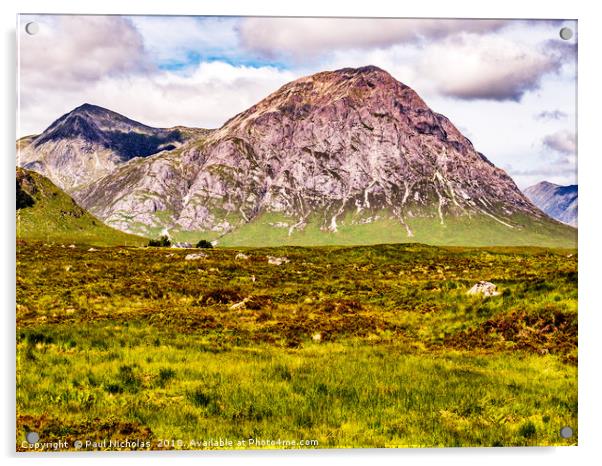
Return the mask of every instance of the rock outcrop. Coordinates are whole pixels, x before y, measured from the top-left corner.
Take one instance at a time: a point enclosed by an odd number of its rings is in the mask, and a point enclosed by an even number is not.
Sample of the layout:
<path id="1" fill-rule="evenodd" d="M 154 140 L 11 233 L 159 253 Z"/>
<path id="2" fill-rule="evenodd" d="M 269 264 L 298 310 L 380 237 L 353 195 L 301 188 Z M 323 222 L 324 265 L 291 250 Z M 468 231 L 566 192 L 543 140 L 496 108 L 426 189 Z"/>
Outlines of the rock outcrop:
<path id="1" fill-rule="evenodd" d="M 469 295 L 481 295 L 485 297 L 496 296 L 502 294 L 497 290 L 497 286 L 490 282 L 484 281 L 480 281 L 472 287 L 467 293 Z"/>

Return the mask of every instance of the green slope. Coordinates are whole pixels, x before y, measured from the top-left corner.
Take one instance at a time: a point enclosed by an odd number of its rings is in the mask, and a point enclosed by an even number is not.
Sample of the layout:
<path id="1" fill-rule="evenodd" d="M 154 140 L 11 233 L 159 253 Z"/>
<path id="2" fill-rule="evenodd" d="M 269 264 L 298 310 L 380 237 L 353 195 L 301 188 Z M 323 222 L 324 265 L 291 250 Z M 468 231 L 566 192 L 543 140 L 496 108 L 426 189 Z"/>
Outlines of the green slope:
<path id="1" fill-rule="evenodd" d="M 287 228 L 278 228 L 272 225 L 282 222 L 295 223 L 291 219 L 275 214 L 264 214 L 250 223 L 246 224 L 232 232 L 221 237 L 216 232 L 186 232 L 170 231 L 174 238 L 189 241 L 201 239 L 218 240 L 220 246 L 247 246 L 252 247 L 281 246 L 361 245 L 392 243 L 420 243 L 434 245 L 467 246 L 532 246 L 574 248 L 577 246 L 577 229 L 550 219 L 539 220 L 526 217 L 516 217 L 512 219 L 514 227 L 510 228 L 487 216 L 457 217 L 446 217 L 443 225 L 437 217 L 408 218 L 407 222 L 415 236 L 408 237 L 405 227 L 396 220 L 385 215 L 375 222 L 363 224 L 351 224 L 351 215 L 338 223 L 337 233 L 321 230 L 318 221 L 310 221 L 303 231 L 295 231 L 289 237 Z"/>
<path id="2" fill-rule="evenodd" d="M 45 177 L 32 171 L 16 168 L 16 192 L 17 240 L 88 244 L 100 246 L 132 245 L 145 245 L 147 240 L 143 238 L 118 231 L 109 227 L 77 205 L 73 199 Z"/>

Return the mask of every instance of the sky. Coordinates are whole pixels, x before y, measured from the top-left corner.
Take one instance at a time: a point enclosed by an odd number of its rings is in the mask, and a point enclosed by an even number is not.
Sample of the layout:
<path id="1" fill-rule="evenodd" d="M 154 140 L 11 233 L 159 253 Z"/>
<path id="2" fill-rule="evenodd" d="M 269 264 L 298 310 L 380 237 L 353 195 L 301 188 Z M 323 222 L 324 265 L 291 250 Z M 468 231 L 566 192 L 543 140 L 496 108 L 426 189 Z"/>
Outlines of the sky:
<path id="1" fill-rule="evenodd" d="M 18 28 L 19 90 L 18 137 L 43 132 L 54 120 L 85 102 L 111 109 L 137 121 L 156 127 L 184 126 L 215 128 L 295 78 L 326 70 L 369 65 L 377 65 L 414 89 L 434 111 L 446 115 L 477 148 L 499 167 L 507 171 L 522 189 L 543 180 L 565 185 L 577 183 L 576 150 L 577 21 L 539 20 L 389 19 L 139 16 L 87 16 L 21 15 Z M 34 36 L 25 32 L 25 25 L 35 20 L 40 29 Z M 572 28 L 573 38 L 563 41 L 558 34 L 562 27 Z"/>

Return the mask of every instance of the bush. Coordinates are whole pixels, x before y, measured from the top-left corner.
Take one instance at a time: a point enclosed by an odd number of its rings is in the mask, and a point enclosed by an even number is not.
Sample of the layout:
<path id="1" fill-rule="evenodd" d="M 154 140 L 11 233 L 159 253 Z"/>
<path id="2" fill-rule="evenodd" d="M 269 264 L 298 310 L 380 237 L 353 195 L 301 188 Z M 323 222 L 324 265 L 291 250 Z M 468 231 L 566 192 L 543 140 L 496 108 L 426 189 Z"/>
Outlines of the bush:
<path id="1" fill-rule="evenodd" d="M 173 369 L 169 368 L 161 368 L 159 372 L 159 386 L 164 387 L 170 380 L 176 376 L 176 372 Z"/>
<path id="2" fill-rule="evenodd" d="M 134 366 L 122 365 L 119 369 L 117 377 L 120 383 L 118 384 L 124 389 L 131 392 L 136 392 L 140 389 L 141 383 L 140 377 L 136 374 Z"/>
<path id="3" fill-rule="evenodd" d="M 165 235 L 158 238 L 160 239 L 155 240 L 151 239 L 148 244 L 149 247 L 169 247 L 171 246 L 171 242 L 168 237 Z"/>
<path id="4" fill-rule="evenodd" d="M 212 396 L 201 388 L 197 388 L 195 391 L 190 394 L 190 398 L 193 404 L 200 407 L 206 407 L 210 404 L 212 400 Z"/>
<path id="5" fill-rule="evenodd" d="M 213 247 L 212 243 L 208 241 L 203 239 L 204 240 L 200 240 L 196 245 L 197 248 L 213 248 Z"/>
<path id="6" fill-rule="evenodd" d="M 531 421 L 527 421 L 527 422 L 521 425 L 518 431 L 518 434 L 526 438 L 530 438 L 536 435 L 536 426 Z"/>

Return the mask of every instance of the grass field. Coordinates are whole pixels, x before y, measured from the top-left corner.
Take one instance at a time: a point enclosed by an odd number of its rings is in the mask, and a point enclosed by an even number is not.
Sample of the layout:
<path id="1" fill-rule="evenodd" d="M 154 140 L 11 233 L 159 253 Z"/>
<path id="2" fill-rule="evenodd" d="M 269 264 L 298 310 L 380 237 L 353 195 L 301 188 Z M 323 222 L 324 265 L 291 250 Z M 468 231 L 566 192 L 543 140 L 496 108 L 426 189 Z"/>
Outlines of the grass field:
<path id="1" fill-rule="evenodd" d="M 19 243 L 17 249 L 17 449 L 21 449 L 27 431 L 39 432 L 41 440 L 140 440 L 143 448 L 214 448 L 201 441 L 232 439 L 231 448 L 279 447 L 269 441 L 317 441 L 317 448 L 352 447 L 571 445 L 577 442 L 577 260 L 576 250 L 529 248 L 437 248 L 418 244 L 347 247 L 219 248 L 205 251 L 206 259 L 184 260 L 191 250 L 152 248 L 64 248 L 57 244 Z M 501 296 L 486 298 L 467 296 L 466 291 L 478 280 L 490 280 L 500 288 Z M 566 425 L 576 430 L 572 439 L 562 439 L 558 432 Z M 268 264 L 267 255 L 290 259 L 281 265 Z M 249 256 L 236 260 L 239 251 Z"/>
<path id="2" fill-rule="evenodd" d="M 443 225 L 435 211 L 430 216 L 406 218 L 405 222 L 411 230 L 413 236 L 409 237 L 405 226 L 387 211 L 378 211 L 379 219 L 369 223 L 357 224 L 361 217 L 350 213 L 339 218 L 336 232 L 324 231 L 323 221 L 315 217 L 308 219 L 307 225 L 302 230 L 294 230 L 289 234 L 289 228 L 299 220 L 275 213 L 265 213 L 224 235 L 216 232 L 194 232 L 180 231 L 176 228 L 169 231 L 177 241 L 188 241 L 194 244 L 201 238 L 218 241 L 219 245 L 224 247 L 307 246 L 346 246 L 403 243 L 417 243 L 448 246 L 530 246 L 535 245 L 556 248 L 577 248 L 577 229 L 548 218 L 543 220 L 517 215 L 511 218 L 515 226 L 510 228 L 485 215 L 466 217 L 447 216 Z M 147 236 L 156 237 L 160 235 L 161 229 L 157 228 L 150 235 L 147 230 L 140 230 Z M 239 221 L 233 214 L 234 218 L 229 219 L 234 225 Z"/>

